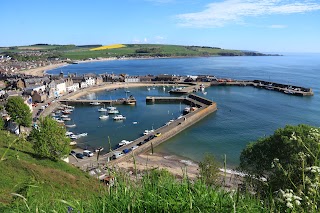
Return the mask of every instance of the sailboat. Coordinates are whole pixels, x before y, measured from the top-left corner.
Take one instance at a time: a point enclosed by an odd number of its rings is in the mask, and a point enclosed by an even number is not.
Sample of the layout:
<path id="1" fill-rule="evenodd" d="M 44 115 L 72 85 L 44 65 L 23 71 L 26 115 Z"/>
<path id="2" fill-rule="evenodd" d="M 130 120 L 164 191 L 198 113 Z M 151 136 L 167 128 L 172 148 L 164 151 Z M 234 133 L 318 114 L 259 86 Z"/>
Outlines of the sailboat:
<path id="1" fill-rule="evenodd" d="M 109 110 L 105 108 L 105 104 L 103 108 L 102 106 L 100 109 L 97 110 L 100 112 L 107 112 Z"/>

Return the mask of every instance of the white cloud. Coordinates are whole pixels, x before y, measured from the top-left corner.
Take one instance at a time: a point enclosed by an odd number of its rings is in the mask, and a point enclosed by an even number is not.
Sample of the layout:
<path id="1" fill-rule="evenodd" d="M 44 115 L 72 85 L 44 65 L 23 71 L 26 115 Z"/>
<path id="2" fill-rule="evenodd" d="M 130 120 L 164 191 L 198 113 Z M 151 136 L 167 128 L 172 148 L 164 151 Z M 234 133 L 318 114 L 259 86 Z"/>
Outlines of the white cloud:
<path id="1" fill-rule="evenodd" d="M 313 11 L 320 10 L 320 3 L 317 4 L 315 0 L 297 0 L 293 2 L 289 0 L 223 0 L 225 1 L 212 3 L 206 5 L 206 9 L 200 12 L 180 14 L 175 17 L 178 19 L 179 25 L 189 27 L 222 27 L 227 24 L 232 23 L 236 23 L 238 24 L 243 23 L 245 17 L 251 17 L 276 14 L 284 14 L 303 13 Z"/>
<path id="2" fill-rule="evenodd" d="M 269 28 L 281 29 L 286 28 L 287 28 L 287 25 L 270 25 Z"/>

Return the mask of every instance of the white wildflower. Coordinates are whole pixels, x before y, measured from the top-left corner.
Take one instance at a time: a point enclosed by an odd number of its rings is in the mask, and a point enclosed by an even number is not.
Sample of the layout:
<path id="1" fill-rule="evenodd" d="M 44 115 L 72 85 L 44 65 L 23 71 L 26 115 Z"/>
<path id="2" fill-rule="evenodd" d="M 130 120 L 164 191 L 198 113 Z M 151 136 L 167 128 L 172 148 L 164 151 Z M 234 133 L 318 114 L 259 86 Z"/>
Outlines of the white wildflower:
<path id="1" fill-rule="evenodd" d="M 295 200 L 295 204 L 298 206 L 301 204 L 299 200 Z"/>
<path id="2" fill-rule="evenodd" d="M 293 204 L 289 202 L 288 203 L 287 201 L 286 206 L 291 209 L 293 208 Z"/>

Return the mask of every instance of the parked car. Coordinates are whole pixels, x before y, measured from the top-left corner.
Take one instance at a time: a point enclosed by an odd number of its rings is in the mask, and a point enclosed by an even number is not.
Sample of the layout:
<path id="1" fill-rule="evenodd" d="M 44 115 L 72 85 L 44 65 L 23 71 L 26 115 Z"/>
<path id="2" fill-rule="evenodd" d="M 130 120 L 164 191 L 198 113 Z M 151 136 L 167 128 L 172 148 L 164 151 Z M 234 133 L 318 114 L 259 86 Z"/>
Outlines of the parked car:
<path id="1" fill-rule="evenodd" d="M 136 145 L 130 148 L 131 150 L 132 151 L 138 148 L 138 146 Z"/>
<path id="2" fill-rule="evenodd" d="M 155 135 L 151 135 L 147 138 L 150 140 L 151 140 L 156 137 L 155 136 Z"/>
<path id="3" fill-rule="evenodd" d="M 125 154 L 129 153 L 131 150 L 132 149 L 124 149 L 123 152 Z"/>
<path id="4" fill-rule="evenodd" d="M 84 150 L 83 153 L 84 156 L 91 157 L 94 155 L 91 151 L 87 150 Z"/>
<path id="5" fill-rule="evenodd" d="M 81 153 L 76 153 L 76 157 L 80 159 L 83 159 L 84 157 L 85 156 Z"/>
<path id="6" fill-rule="evenodd" d="M 122 155 L 123 157 L 123 153 L 119 151 L 115 151 L 113 154 L 112 159 L 116 159 L 121 157 Z"/>
<path id="7" fill-rule="evenodd" d="M 161 136 L 161 133 L 159 132 L 155 134 L 155 137 L 157 137 Z"/>
<path id="8" fill-rule="evenodd" d="M 70 155 L 76 155 L 76 152 L 73 150 L 71 150 Z"/>

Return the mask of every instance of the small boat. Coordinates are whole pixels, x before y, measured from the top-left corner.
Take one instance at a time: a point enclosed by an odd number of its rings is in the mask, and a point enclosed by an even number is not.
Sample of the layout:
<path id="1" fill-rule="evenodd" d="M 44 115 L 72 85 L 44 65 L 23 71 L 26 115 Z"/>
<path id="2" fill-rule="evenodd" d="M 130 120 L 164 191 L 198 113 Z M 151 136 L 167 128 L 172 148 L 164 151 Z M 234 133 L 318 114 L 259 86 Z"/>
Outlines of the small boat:
<path id="1" fill-rule="evenodd" d="M 106 108 L 108 109 L 106 110 L 116 110 L 116 107 L 110 106 Z"/>
<path id="2" fill-rule="evenodd" d="M 186 107 L 183 111 L 183 113 L 184 115 L 189 113 L 191 110 L 191 108 L 190 107 Z"/>
<path id="3" fill-rule="evenodd" d="M 116 116 L 112 118 L 115 120 L 124 120 L 127 118 L 122 115 L 116 115 Z"/>
<path id="4" fill-rule="evenodd" d="M 68 118 L 70 116 L 66 114 L 59 116 L 62 118 Z"/>
<path id="5" fill-rule="evenodd" d="M 72 119 L 68 117 L 65 117 L 61 119 L 64 121 L 70 121 Z"/>
<path id="6" fill-rule="evenodd" d="M 207 92 L 203 92 L 204 95 L 207 95 Z"/>
<path id="7" fill-rule="evenodd" d="M 147 90 L 150 91 L 150 88 L 148 86 Z"/>
<path id="8" fill-rule="evenodd" d="M 108 113 L 111 114 L 118 114 L 120 112 L 116 109 L 112 109 L 114 110 L 108 110 Z"/>
<path id="9" fill-rule="evenodd" d="M 104 120 L 109 118 L 109 115 L 103 115 L 99 116 L 100 121 L 101 120 Z"/>
<path id="10" fill-rule="evenodd" d="M 67 105 L 66 104 L 65 108 L 70 109 L 74 109 L 76 107 Z"/>
<path id="11" fill-rule="evenodd" d="M 118 145 L 119 147 L 127 145 L 132 143 L 133 141 L 122 140 Z"/>
<path id="12" fill-rule="evenodd" d="M 138 122 L 134 121 L 133 123 L 134 125 L 138 124 Z"/>
<path id="13" fill-rule="evenodd" d="M 81 137 L 83 137 L 88 135 L 88 133 L 82 133 L 78 135 Z"/>
<path id="14" fill-rule="evenodd" d="M 75 133 L 68 131 L 64 134 L 67 136 L 73 135 Z"/>
<path id="15" fill-rule="evenodd" d="M 76 127 L 76 124 L 71 124 L 67 125 L 64 125 L 69 128 L 73 128 Z"/>
<path id="16" fill-rule="evenodd" d="M 56 119 L 56 122 L 60 123 L 64 123 L 64 121 L 60 119 Z"/>
<path id="17" fill-rule="evenodd" d="M 69 110 L 65 110 L 61 112 L 64 114 L 71 114 L 71 111 Z"/>
<path id="18" fill-rule="evenodd" d="M 90 102 L 90 105 L 100 105 L 102 103 L 98 102 Z"/>
<path id="19" fill-rule="evenodd" d="M 77 142 L 75 141 L 71 141 L 70 143 L 70 147 L 71 146 L 77 145 Z"/>
<path id="20" fill-rule="evenodd" d="M 108 110 L 108 109 L 101 107 L 103 108 L 98 109 L 99 112 L 107 112 Z"/>
<path id="21" fill-rule="evenodd" d="M 129 90 L 125 90 L 125 93 L 130 93 L 130 91 Z"/>
<path id="22" fill-rule="evenodd" d="M 134 101 L 127 100 L 126 102 L 125 100 L 125 104 L 128 105 L 135 105 L 137 103 Z"/>
<path id="23" fill-rule="evenodd" d="M 100 152 L 104 150 L 104 148 L 102 147 L 100 147 L 96 149 L 95 148 L 94 152 Z"/>

